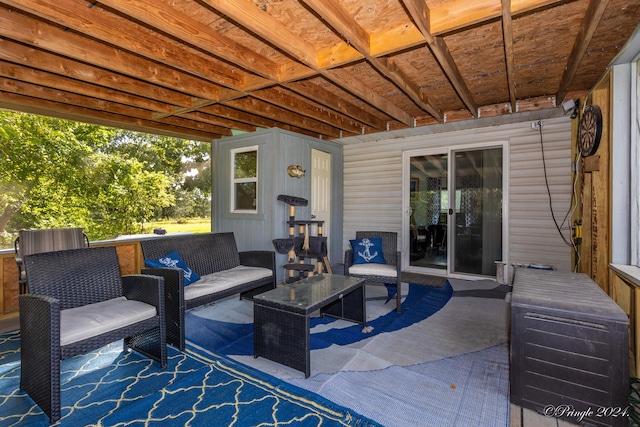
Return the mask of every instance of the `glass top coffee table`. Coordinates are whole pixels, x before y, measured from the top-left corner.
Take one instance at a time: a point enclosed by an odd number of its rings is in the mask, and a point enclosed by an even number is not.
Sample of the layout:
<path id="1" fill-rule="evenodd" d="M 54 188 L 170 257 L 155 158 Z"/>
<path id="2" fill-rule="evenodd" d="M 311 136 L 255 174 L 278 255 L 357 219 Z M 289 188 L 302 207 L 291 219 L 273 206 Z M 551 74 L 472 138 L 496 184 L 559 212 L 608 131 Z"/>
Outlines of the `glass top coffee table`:
<path id="1" fill-rule="evenodd" d="M 310 316 L 319 310 L 321 315 L 328 315 L 366 325 L 366 310 L 364 294 L 364 279 L 330 274 L 320 274 L 303 279 L 254 296 L 254 357 L 263 357 L 290 367 L 305 373 L 305 377 L 310 376 Z"/>

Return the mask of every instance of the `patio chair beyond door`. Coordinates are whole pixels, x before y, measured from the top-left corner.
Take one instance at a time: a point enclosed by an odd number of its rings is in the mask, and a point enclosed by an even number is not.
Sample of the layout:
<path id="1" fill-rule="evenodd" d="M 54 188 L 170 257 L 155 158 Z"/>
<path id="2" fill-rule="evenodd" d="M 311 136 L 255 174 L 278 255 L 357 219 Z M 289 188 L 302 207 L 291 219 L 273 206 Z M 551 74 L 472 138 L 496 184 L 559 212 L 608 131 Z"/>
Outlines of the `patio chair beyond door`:
<path id="1" fill-rule="evenodd" d="M 20 230 L 18 237 L 14 243 L 16 261 L 18 266 L 19 280 L 19 294 L 25 294 L 28 290 L 28 282 L 26 272 L 23 263 L 24 256 L 33 254 L 57 251 L 61 250 L 85 248 L 90 246 L 88 238 L 81 228 L 56 228 L 52 229 L 26 230 Z"/>

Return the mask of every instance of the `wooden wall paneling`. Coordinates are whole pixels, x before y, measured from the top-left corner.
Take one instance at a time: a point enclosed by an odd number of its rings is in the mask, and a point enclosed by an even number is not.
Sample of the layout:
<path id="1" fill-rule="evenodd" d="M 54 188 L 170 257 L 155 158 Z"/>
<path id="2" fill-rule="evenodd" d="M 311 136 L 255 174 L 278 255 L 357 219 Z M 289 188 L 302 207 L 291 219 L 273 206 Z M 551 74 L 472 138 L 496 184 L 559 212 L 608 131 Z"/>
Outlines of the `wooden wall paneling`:
<path id="1" fill-rule="evenodd" d="M 590 173 L 583 172 L 582 177 L 582 216 L 581 220 L 583 225 L 583 240 L 579 251 L 580 253 L 580 262 L 579 271 L 591 276 L 592 266 L 592 245 L 593 241 L 592 220 L 591 214 L 592 210 L 591 201 L 592 203 L 592 174 Z"/>
<path id="2" fill-rule="evenodd" d="M 612 291 L 612 297 L 617 304 L 625 311 L 629 318 L 629 337 L 630 363 L 630 374 L 635 376 L 635 371 L 640 355 L 637 348 L 639 344 L 637 335 L 638 331 L 639 313 L 636 307 L 636 288 L 633 284 L 628 282 L 610 270 L 610 280 Z"/>
<path id="3" fill-rule="evenodd" d="M 610 220 L 610 200 L 611 188 L 610 157 L 611 147 L 610 138 L 611 80 L 608 75 L 601 82 L 592 94 L 592 104 L 598 105 L 602 110 L 603 124 L 602 135 L 599 147 L 596 153 L 599 157 L 598 170 L 593 170 L 592 175 L 592 212 L 592 262 L 591 277 L 606 292 L 610 294 L 608 267 L 611 261 Z"/>
<path id="4" fill-rule="evenodd" d="M 571 225 L 573 228 L 577 221 L 582 221 L 582 191 L 584 174 L 580 167 L 579 156 L 580 158 L 577 140 L 577 135 L 579 127 L 579 119 L 577 118 L 572 120 L 571 137 L 571 144 L 572 178 L 576 199 L 573 203 L 575 203 L 576 209 L 572 212 L 571 221 Z M 584 236 L 579 245 L 577 245 L 574 237 L 575 231 L 571 234 L 572 240 L 577 246 L 576 250 L 572 251 L 572 271 L 580 272 L 579 268 L 580 264 L 581 250 L 581 246 L 584 241 Z M 580 98 L 579 102 L 582 104 L 584 100 Z"/>
<path id="5" fill-rule="evenodd" d="M 128 241 L 130 242 L 118 243 L 114 243 L 95 245 L 96 246 L 115 246 L 120 269 L 121 275 L 136 274 L 140 273 L 142 261 L 141 258 L 142 258 L 140 244 L 138 241 Z"/>
<path id="6" fill-rule="evenodd" d="M 10 315 L 18 312 L 19 308 L 18 303 L 18 295 L 19 291 L 18 284 L 18 270 L 14 254 L 9 254 L 11 255 L 2 256 L 2 267 L 0 270 L 0 277 L 2 285 L 0 291 L 1 315 Z"/>

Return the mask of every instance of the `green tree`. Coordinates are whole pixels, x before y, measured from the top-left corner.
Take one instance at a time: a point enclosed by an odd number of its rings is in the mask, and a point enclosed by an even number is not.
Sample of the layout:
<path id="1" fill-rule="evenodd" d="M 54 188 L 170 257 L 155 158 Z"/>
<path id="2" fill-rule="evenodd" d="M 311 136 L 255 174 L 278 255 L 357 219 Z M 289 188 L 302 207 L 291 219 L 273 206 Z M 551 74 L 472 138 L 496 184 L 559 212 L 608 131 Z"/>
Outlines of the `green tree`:
<path id="1" fill-rule="evenodd" d="M 198 141 L 187 140 L 158 135 L 151 135 L 124 130 L 120 130 L 113 138 L 112 142 L 106 149 L 110 153 L 116 153 L 130 159 L 135 159 L 143 163 L 146 170 L 152 170 L 166 175 L 171 181 L 171 191 L 176 202 L 175 204 L 164 208 L 156 212 L 156 219 L 165 218 L 181 218 L 210 216 L 211 196 L 211 177 L 210 144 Z"/>
<path id="2" fill-rule="evenodd" d="M 85 199 L 89 204 L 93 219 L 92 226 L 104 236 L 111 236 L 141 232 L 143 224 L 154 216 L 156 209 L 170 206 L 174 201 L 173 194 L 169 193 L 170 181 L 165 175 L 156 172 L 144 170 L 142 163 L 134 159 L 123 159 L 117 156 L 100 155 L 101 159 L 97 159 L 88 179 L 94 184 L 88 187 L 88 192 Z"/>
<path id="3" fill-rule="evenodd" d="M 147 169 L 146 164 L 113 148 L 118 142 L 119 130 L 99 126 L 0 110 L 0 232 L 4 237 L 3 246 L 7 247 L 7 234 L 14 234 L 19 228 L 41 228 L 74 226 L 83 227 L 92 240 L 111 238 L 118 234 L 140 231 L 143 223 L 152 217 L 157 210 L 166 208 L 174 202 L 174 196 L 170 191 L 172 183 L 171 174 Z"/>

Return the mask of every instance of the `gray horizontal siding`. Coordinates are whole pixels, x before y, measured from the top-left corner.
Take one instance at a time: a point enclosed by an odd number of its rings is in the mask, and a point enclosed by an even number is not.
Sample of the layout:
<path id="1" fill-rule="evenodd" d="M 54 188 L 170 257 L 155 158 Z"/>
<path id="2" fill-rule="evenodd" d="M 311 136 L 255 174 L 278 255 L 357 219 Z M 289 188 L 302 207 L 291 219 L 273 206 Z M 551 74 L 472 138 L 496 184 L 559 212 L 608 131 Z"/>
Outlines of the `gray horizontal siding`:
<path id="1" fill-rule="evenodd" d="M 531 121 L 423 135 L 414 135 L 404 138 L 390 137 L 384 140 L 360 142 L 351 140 L 344 147 L 344 249 L 349 246 L 348 240 L 359 230 L 370 229 L 399 232 L 400 248 L 407 233 L 402 233 L 402 218 L 404 214 L 402 203 L 402 156 L 405 151 L 422 150 L 444 147 L 462 148 L 477 144 L 494 144 L 506 142 L 507 157 L 510 161 L 505 176 L 508 181 L 508 234 L 503 258 L 511 263 L 526 263 L 552 265 L 560 269 L 571 269 L 571 249 L 565 245 L 558 233 L 552 219 L 544 176 L 539 131 L 531 128 Z M 556 219 L 561 223 L 570 206 L 571 194 L 571 120 L 567 117 L 543 119 L 543 141 L 549 187 L 551 192 Z M 566 228 L 565 236 L 571 235 Z"/>

